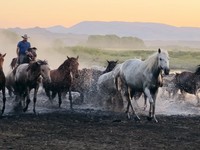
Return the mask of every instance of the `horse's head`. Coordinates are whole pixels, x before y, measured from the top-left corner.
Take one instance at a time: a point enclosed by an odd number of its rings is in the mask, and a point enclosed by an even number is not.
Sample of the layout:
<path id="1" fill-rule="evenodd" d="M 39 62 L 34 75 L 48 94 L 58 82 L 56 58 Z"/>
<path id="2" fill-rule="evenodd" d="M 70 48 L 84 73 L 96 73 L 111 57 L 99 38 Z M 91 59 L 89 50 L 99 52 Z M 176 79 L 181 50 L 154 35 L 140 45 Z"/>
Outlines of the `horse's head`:
<path id="1" fill-rule="evenodd" d="M 29 65 L 27 69 L 27 72 L 28 70 L 31 76 L 30 76 L 31 78 L 29 79 L 34 80 L 35 78 L 39 78 L 40 74 L 41 75 L 44 81 L 49 82 L 51 81 L 50 74 L 50 69 L 47 62 L 45 61 L 39 60 L 30 64 Z"/>
<path id="2" fill-rule="evenodd" d="M 166 75 L 168 75 L 170 70 L 169 67 L 169 59 L 168 52 L 166 51 L 161 51 L 161 49 L 158 49 L 158 67 L 162 70 L 163 70 Z"/>
<path id="3" fill-rule="evenodd" d="M 6 55 L 6 53 L 2 55 L 0 52 L 0 65 L 1 69 L 3 66 L 4 58 Z"/>
<path id="4" fill-rule="evenodd" d="M 50 83 L 51 81 L 50 73 L 50 69 L 48 64 L 47 61 L 43 61 L 40 60 L 36 62 L 40 65 L 40 73 L 42 77 L 45 82 Z"/>
<path id="5" fill-rule="evenodd" d="M 69 67 L 70 73 L 73 77 L 77 78 L 79 75 L 78 67 L 79 65 L 78 60 L 79 56 L 76 57 L 78 58 L 70 57 L 67 56 L 67 57 L 69 61 L 70 66 Z"/>
<path id="6" fill-rule="evenodd" d="M 117 65 L 118 61 L 108 61 L 107 59 L 108 64 L 105 71 L 103 73 L 109 72 L 113 70 L 116 65 Z"/>

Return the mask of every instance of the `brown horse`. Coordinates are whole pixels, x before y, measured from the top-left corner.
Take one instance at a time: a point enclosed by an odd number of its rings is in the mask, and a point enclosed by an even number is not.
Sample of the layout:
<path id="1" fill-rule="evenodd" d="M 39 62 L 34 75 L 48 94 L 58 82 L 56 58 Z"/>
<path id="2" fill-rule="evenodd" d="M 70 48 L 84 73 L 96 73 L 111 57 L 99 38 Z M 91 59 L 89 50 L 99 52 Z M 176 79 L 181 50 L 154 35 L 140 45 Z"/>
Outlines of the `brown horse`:
<path id="1" fill-rule="evenodd" d="M 67 57 L 67 58 L 57 69 L 53 70 L 50 71 L 51 81 L 51 83 L 49 83 L 43 82 L 43 86 L 45 90 L 46 94 L 49 98 L 51 100 L 58 94 L 59 103 L 59 107 L 61 106 L 62 100 L 61 96 L 63 92 L 68 91 L 69 91 L 70 108 L 73 109 L 72 106 L 72 105 L 71 86 L 75 76 L 76 79 L 78 76 L 78 65 L 79 67 L 78 59 L 78 55 L 77 58 L 71 57 Z M 51 92 L 53 93 L 50 93 Z"/>
<path id="2" fill-rule="evenodd" d="M 84 68 L 80 70 L 79 71 L 79 77 L 74 79 L 74 82 L 72 84 L 72 91 L 75 91 L 80 93 L 80 100 L 81 104 L 83 102 L 86 95 L 90 95 L 88 94 L 92 91 L 97 91 L 96 88 L 97 81 L 100 75 L 101 75 L 108 72 L 112 71 L 115 66 L 117 65 L 118 61 L 107 61 L 107 63 L 108 63 L 106 68 L 103 72 L 99 70 L 94 69 L 90 69 Z"/>
<path id="3" fill-rule="evenodd" d="M 37 48 L 35 47 L 31 47 L 33 48 L 29 48 L 26 53 L 26 57 L 24 58 L 23 63 L 29 63 L 36 60 L 37 55 L 36 52 Z M 13 69 L 17 66 L 18 62 L 18 58 L 16 57 L 17 58 L 13 58 L 10 64 L 11 69 Z"/>
<path id="4" fill-rule="evenodd" d="M 39 60 L 37 61 L 29 64 L 25 63 L 20 65 L 15 69 L 14 78 L 15 76 L 14 89 L 16 96 L 16 101 L 20 101 L 19 102 L 20 105 L 21 101 L 24 102 L 25 106 L 23 109 L 24 113 L 28 108 L 28 106 L 30 102 L 30 92 L 33 88 L 34 89 L 33 106 L 33 112 L 36 113 L 35 110 L 35 106 L 37 99 L 37 94 L 39 87 L 41 76 L 45 82 L 48 83 L 51 81 L 50 74 L 50 69 L 48 63 L 45 61 Z M 26 96 L 26 105 L 24 99 Z M 14 70 L 13 71 L 14 73 Z"/>
<path id="5" fill-rule="evenodd" d="M 2 108 L 1 115 L 4 113 L 6 100 L 5 91 L 5 85 L 6 79 L 3 71 L 3 67 L 4 57 L 7 55 L 5 54 L 2 55 L 0 52 L 0 90 L 2 90 L 3 100 L 3 104 Z"/>
<path id="6" fill-rule="evenodd" d="M 197 105 L 200 105 L 200 99 L 198 95 L 198 93 L 200 89 L 200 65 L 198 65 L 196 71 L 194 73 L 192 72 L 185 71 L 179 74 L 178 72 L 175 76 L 176 81 L 175 82 L 177 88 L 180 89 L 181 93 L 184 94 L 184 92 L 195 95 L 197 99 Z"/>

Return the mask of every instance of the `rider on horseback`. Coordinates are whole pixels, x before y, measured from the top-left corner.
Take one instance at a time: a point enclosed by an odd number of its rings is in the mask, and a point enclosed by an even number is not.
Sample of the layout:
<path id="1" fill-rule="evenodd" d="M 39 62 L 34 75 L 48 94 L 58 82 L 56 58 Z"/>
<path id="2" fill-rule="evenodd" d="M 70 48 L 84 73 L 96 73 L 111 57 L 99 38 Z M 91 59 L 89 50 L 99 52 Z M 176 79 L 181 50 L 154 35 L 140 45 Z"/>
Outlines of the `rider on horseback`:
<path id="1" fill-rule="evenodd" d="M 26 57 L 26 53 L 28 52 L 26 52 L 31 46 L 30 42 L 28 42 L 28 38 L 30 38 L 26 35 L 28 34 L 23 34 L 25 35 L 21 37 L 24 39 L 17 44 L 17 48 L 16 52 L 18 57 L 18 64 L 20 64 L 24 63 L 24 58 Z"/>

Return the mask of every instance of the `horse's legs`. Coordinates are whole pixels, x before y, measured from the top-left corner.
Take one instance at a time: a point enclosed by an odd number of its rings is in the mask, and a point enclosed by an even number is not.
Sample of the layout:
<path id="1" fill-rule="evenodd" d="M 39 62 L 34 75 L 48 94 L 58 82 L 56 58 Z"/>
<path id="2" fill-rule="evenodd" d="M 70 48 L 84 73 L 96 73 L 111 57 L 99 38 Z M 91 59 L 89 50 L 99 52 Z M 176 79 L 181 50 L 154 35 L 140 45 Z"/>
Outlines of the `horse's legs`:
<path id="1" fill-rule="evenodd" d="M 50 94 L 50 90 L 46 88 L 45 87 L 45 92 L 50 101 L 52 102 L 52 99 Z"/>
<path id="2" fill-rule="evenodd" d="M 155 122 L 158 122 L 155 115 L 155 111 L 156 99 L 158 91 L 156 91 L 153 95 L 154 102 L 153 105 L 152 109 L 153 107 L 152 114 Z"/>
<path id="3" fill-rule="evenodd" d="M 69 95 L 70 105 L 70 109 L 73 110 L 73 106 L 71 105 L 73 105 L 72 102 L 71 87 L 70 86 L 69 91 Z"/>
<path id="4" fill-rule="evenodd" d="M 144 93 L 149 100 L 150 105 L 152 102 L 153 104 L 153 99 L 151 95 L 150 91 L 147 87 L 144 89 Z"/>
<path id="5" fill-rule="evenodd" d="M 3 100 L 3 104 L 2 111 L 1 115 L 4 113 L 6 100 L 5 91 L 5 87 L 2 88 Z"/>
<path id="6" fill-rule="evenodd" d="M 53 91 L 52 90 L 51 100 L 53 100 L 56 96 L 57 92 Z"/>
<path id="7" fill-rule="evenodd" d="M 7 86 L 7 89 L 10 97 L 12 97 L 12 93 L 14 92 L 11 86 Z"/>
<path id="8" fill-rule="evenodd" d="M 35 107 L 37 99 L 37 94 L 39 87 L 39 85 L 36 85 L 38 86 L 34 89 L 34 93 L 33 104 L 33 110 L 34 114 L 36 114 Z"/>
<path id="9" fill-rule="evenodd" d="M 146 110 L 147 106 L 147 97 L 144 93 L 144 112 Z"/>
<path id="10" fill-rule="evenodd" d="M 62 99 L 61 96 L 62 98 L 61 94 L 62 96 L 61 91 L 59 91 L 58 94 L 59 105 L 59 109 L 62 103 Z"/>
<path id="11" fill-rule="evenodd" d="M 25 113 L 27 111 L 29 103 L 30 103 L 30 94 L 29 96 L 30 92 L 29 87 L 26 92 L 26 97 L 27 97 L 26 101 L 26 105 L 24 109 L 23 110 Z"/>
<path id="12" fill-rule="evenodd" d="M 154 103 L 154 99 L 152 98 L 150 90 L 146 87 L 144 90 L 144 93 L 149 100 L 150 105 L 149 112 L 149 117 L 146 119 L 151 120 L 152 120 L 152 116 L 153 112 L 152 113 L 153 109 L 154 105 L 153 107 Z"/>
<path id="13" fill-rule="evenodd" d="M 137 121 L 141 120 L 140 119 L 135 110 L 131 103 L 131 98 L 130 89 L 131 91 L 130 87 L 127 86 L 123 88 L 126 88 L 123 90 L 125 90 L 123 95 L 125 95 L 123 97 L 127 100 L 128 104 L 127 103 L 127 108 L 126 112 L 129 119 L 130 119 L 129 108 L 130 106 L 132 110 L 132 111 L 135 116 L 135 120 Z"/>

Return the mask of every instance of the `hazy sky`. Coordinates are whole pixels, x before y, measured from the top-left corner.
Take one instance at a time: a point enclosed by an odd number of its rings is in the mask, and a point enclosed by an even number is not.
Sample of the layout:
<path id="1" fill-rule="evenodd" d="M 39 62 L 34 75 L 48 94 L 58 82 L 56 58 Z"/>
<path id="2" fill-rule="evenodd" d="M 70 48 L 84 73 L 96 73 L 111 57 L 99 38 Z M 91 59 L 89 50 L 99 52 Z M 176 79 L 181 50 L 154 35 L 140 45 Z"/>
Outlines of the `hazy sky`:
<path id="1" fill-rule="evenodd" d="M 66 27 L 69 27 L 73 25 L 82 21 L 116 21 L 139 22 L 155 22 L 178 26 L 183 26 L 200 27 L 200 0 L 0 0 L 0 28 L 17 27 L 25 28 L 38 26 L 41 27 L 47 27 L 57 25 L 62 25 Z"/>

